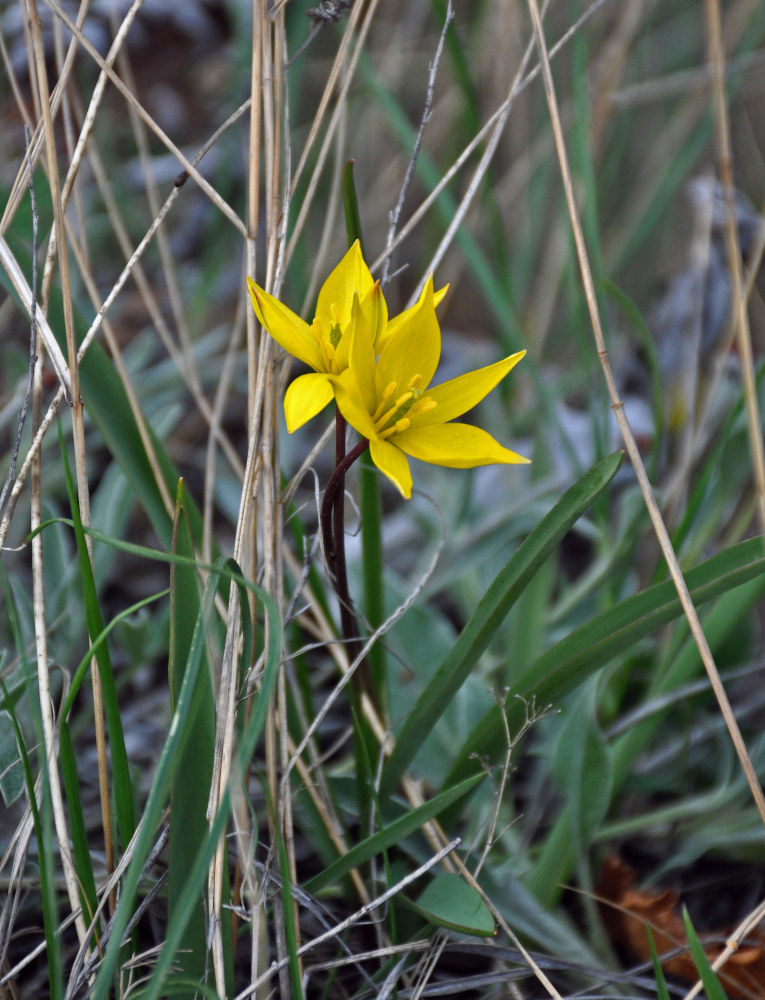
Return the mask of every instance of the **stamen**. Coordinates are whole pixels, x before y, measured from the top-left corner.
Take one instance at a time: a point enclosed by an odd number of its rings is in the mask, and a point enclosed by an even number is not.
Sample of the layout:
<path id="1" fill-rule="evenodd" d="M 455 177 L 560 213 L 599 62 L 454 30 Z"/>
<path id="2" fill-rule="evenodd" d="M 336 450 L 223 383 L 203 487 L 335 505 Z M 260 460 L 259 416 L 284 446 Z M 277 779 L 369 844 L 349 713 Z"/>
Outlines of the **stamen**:
<path id="1" fill-rule="evenodd" d="M 384 428 L 387 424 L 392 423 L 401 418 L 408 411 L 410 402 L 414 393 L 408 392 L 398 398 L 393 406 L 381 417 L 375 421 L 375 426 L 379 428 Z"/>
<path id="2" fill-rule="evenodd" d="M 433 410 L 438 405 L 437 401 L 428 396 L 424 396 L 416 400 L 408 411 L 410 418 L 415 418 Z"/>
<path id="3" fill-rule="evenodd" d="M 380 416 L 388 405 L 390 399 L 396 391 L 397 387 L 397 382 L 393 381 L 388 384 L 383 393 L 381 401 L 372 417 L 373 422 L 377 422 Z"/>
<path id="4" fill-rule="evenodd" d="M 408 389 L 415 391 L 418 389 L 422 381 L 422 374 L 415 374 L 409 381 L 408 385 Z"/>
<path id="5" fill-rule="evenodd" d="M 379 440 L 386 440 L 396 434 L 404 431 L 409 428 L 411 421 L 406 416 L 405 418 L 400 419 L 392 426 L 381 432 L 379 435 Z"/>

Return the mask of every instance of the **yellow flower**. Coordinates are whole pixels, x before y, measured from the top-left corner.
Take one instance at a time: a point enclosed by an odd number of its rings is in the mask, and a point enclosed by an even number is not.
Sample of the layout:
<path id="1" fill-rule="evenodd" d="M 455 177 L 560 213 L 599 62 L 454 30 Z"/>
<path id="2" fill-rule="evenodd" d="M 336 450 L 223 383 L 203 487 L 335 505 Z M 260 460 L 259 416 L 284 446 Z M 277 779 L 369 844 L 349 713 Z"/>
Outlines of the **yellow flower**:
<path id="1" fill-rule="evenodd" d="M 364 260 L 358 239 L 328 277 L 319 293 L 315 317 L 310 325 L 248 278 L 248 285 L 254 309 L 260 323 L 285 350 L 313 369 L 313 373 L 300 376 L 291 383 L 285 395 L 284 407 L 288 432 L 293 432 L 321 411 L 334 396 L 331 378 L 347 370 L 353 331 L 360 325 L 367 331 L 377 355 L 397 332 L 410 329 L 414 316 L 419 313 L 423 298 L 412 307 L 389 321 L 387 307 L 379 282 L 375 282 Z M 444 288 L 432 296 L 433 308 L 440 302 L 448 289 Z"/>
<path id="2" fill-rule="evenodd" d="M 376 361 L 377 352 L 368 324 L 358 323 L 354 328 L 348 366 L 342 374 L 330 376 L 337 405 L 346 420 L 369 442 L 372 461 L 396 486 L 405 498 L 411 498 L 412 480 L 407 455 L 434 464 L 457 468 L 466 468 L 495 463 L 528 463 L 527 459 L 502 446 L 488 433 L 474 426 L 450 421 L 471 409 L 492 390 L 526 353 L 521 351 L 492 365 L 463 375 L 430 389 L 440 356 L 441 334 L 435 315 L 432 278 L 429 279 L 408 323 L 387 340 Z"/>

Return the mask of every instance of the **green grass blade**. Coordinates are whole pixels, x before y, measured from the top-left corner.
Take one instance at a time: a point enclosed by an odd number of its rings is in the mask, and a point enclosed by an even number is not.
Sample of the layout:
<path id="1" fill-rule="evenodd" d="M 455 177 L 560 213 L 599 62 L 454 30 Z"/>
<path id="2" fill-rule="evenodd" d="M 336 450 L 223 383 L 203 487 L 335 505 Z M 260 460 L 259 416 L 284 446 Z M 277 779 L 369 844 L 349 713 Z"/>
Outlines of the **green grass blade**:
<path id="1" fill-rule="evenodd" d="M 110 939 L 93 990 L 93 1000 L 105 1000 L 110 989 L 124 933 L 128 925 L 137 893 L 141 871 L 151 849 L 157 827 L 185 746 L 190 736 L 190 730 L 187 723 L 192 711 L 194 691 L 202 663 L 205 643 L 204 622 L 208 620 L 213 603 L 214 587 L 208 583 L 202 604 L 190 657 L 186 668 L 165 744 L 161 753 L 153 783 L 148 796 L 132 859 L 124 879 L 119 905 L 113 919 Z"/>
<path id="2" fill-rule="evenodd" d="M 546 704 L 558 702 L 597 670 L 663 625 L 681 616 L 682 608 L 673 583 L 668 581 L 653 586 L 605 611 L 568 635 L 514 680 L 504 706 L 512 729 L 519 721 L 524 707 L 517 704 L 516 696 Z M 696 606 L 751 581 L 765 572 L 761 541 L 754 538 L 727 549 L 686 573 L 686 581 Z M 457 781 L 476 766 L 468 763 L 472 755 L 490 753 L 493 746 L 501 745 L 502 721 L 498 710 L 492 710 L 474 729 L 461 749 L 449 778 Z"/>
<path id="3" fill-rule="evenodd" d="M 657 989 L 657 1000 L 670 1000 L 670 995 L 668 989 L 664 972 L 659 959 L 654 940 L 650 927 L 646 923 L 646 929 L 656 981 Z"/>
<path id="4" fill-rule="evenodd" d="M 315 893 L 344 877 L 352 870 L 419 829 L 428 821 L 472 790 L 484 776 L 480 774 L 468 779 L 450 788 L 386 826 L 361 842 L 318 875 L 309 880 L 305 886 L 307 891 Z"/>
<path id="5" fill-rule="evenodd" d="M 161 995 L 168 992 L 167 983 L 175 956 L 184 938 L 186 921 L 196 905 L 205 883 L 211 862 L 228 820 L 230 808 L 230 792 L 226 788 L 220 807 L 196 853 L 178 897 L 175 919 L 169 923 L 163 949 L 153 973 L 151 983 L 146 992 L 147 1000 L 156 1000 Z M 259 737 L 263 729 L 276 684 L 280 659 L 281 643 L 280 621 L 277 607 L 260 589 L 240 576 L 231 574 L 231 578 L 259 596 L 265 609 L 269 637 L 261 683 L 239 751 L 239 768 L 242 775 L 249 773 L 251 759 Z M 198 672 L 200 659 L 199 643 L 195 640 L 191 656 L 182 682 L 175 714 L 179 718 L 182 702 L 190 697 L 186 674 Z M 202 601 L 202 616 L 208 616 L 211 605 L 212 587 L 208 586 Z M 230 575 L 230 564 L 236 565 L 233 560 L 220 560 L 215 571 Z M 177 767 L 170 753 L 167 760 L 170 782 Z M 176 752 L 182 754 L 182 744 Z M 165 750 L 160 762 L 165 762 Z M 240 603 L 247 604 L 245 596 Z M 175 992 L 184 992 L 180 987 Z"/>
<path id="6" fill-rule="evenodd" d="M 114 676 L 107 644 L 103 642 L 98 646 L 95 656 L 102 688 L 103 701 L 108 730 L 118 833 L 124 850 L 134 833 L 133 792 Z M 80 567 L 88 634 L 91 642 L 105 631 L 97 591 L 73 482 L 64 444 L 62 431 L 59 425 L 59 436 L 61 447 L 62 463 L 66 479 Z"/>
<path id="7" fill-rule="evenodd" d="M 59 748 L 60 763 L 65 790 L 73 853 L 77 874 L 83 911 L 87 924 L 92 921 L 98 905 L 97 892 L 80 792 L 80 782 L 77 768 L 75 751 L 67 722 L 63 718 L 60 725 Z"/>
<path id="8" fill-rule="evenodd" d="M 55 859 L 53 847 L 55 841 L 50 802 L 48 778 L 44 752 L 40 753 L 42 781 L 42 811 L 39 807 L 35 789 L 35 782 L 22 731 L 14 712 L 10 711 L 10 716 L 15 734 L 22 765 L 38 848 L 38 858 L 43 926 L 46 945 L 46 955 L 48 970 L 48 984 L 51 1000 L 60 1000 L 64 993 L 63 980 L 63 968 L 60 944 Z M 4 571 L 2 577 L 6 599 L 11 596 Z M 5 684 L 0 677 L 0 687 L 7 702 L 8 694 Z M 42 725 L 40 720 L 37 729 L 41 733 Z M 40 746 L 44 747 L 44 741 L 40 740 Z"/>
<path id="9" fill-rule="evenodd" d="M 177 919 L 180 900 L 200 845 L 204 843 L 209 831 L 206 815 L 212 777 L 215 739 L 215 700 L 209 662 L 203 652 L 202 662 L 192 694 L 188 718 L 185 724 L 189 731 L 189 738 L 181 752 L 170 790 L 171 806 L 168 875 L 168 922 Z M 189 661 L 195 653 L 194 646 L 196 626 L 201 610 L 197 569 L 186 563 L 171 566 L 169 669 L 171 705 L 175 705 Z M 198 982 L 204 982 L 207 960 L 204 894 L 199 893 L 188 904 L 189 908 L 176 962 L 182 974 Z M 193 561 L 194 549 L 187 513 L 184 485 L 179 481 L 173 530 L 173 552 Z M 193 1000 L 194 990 L 188 993 L 189 1000 Z"/>
<path id="10" fill-rule="evenodd" d="M 534 574 L 556 548 L 562 538 L 594 499 L 609 484 L 622 462 L 622 453 L 615 453 L 596 465 L 568 490 L 557 504 L 531 533 L 498 575 L 463 630 L 453 648 L 421 695 L 397 736 L 395 747 L 383 770 L 381 785 L 381 795 L 390 794 L 413 759 L 422 744 L 487 647 L 497 629 Z"/>
<path id="11" fill-rule="evenodd" d="M 712 967 L 692 924 L 687 908 L 683 907 L 683 917 L 692 955 L 708 1000 L 728 1000 L 726 993 Z"/>

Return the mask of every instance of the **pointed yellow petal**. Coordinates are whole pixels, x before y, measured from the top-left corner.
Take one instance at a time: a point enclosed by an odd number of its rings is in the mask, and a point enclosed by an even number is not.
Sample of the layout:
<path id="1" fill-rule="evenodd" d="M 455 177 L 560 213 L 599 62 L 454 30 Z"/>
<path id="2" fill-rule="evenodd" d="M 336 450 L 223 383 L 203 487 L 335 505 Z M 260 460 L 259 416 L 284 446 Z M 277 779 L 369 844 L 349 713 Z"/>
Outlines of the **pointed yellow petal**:
<path id="1" fill-rule="evenodd" d="M 260 323 L 279 344 L 286 351 L 317 371 L 321 371 L 323 367 L 321 352 L 309 325 L 278 300 L 265 291 L 248 278 L 247 282 L 253 306 Z"/>
<path id="2" fill-rule="evenodd" d="M 428 278 L 423 295 L 407 321 L 400 326 L 395 336 L 388 341 L 379 358 L 376 379 L 377 390 L 380 395 L 391 382 L 397 382 L 400 392 L 405 392 L 411 377 L 421 375 L 419 389 L 425 389 L 434 375 L 440 357 L 441 345 L 441 334 L 434 308 L 432 278 Z"/>
<path id="3" fill-rule="evenodd" d="M 350 368 L 338 376 L 331 376 L 330 380 L 334 390 L 337 405 L 347 422 L 364 438 L 376 438 L 376 431 L 354 369 Z"/>
<path id="4" fill-rule="evenodd" d="M 376 347 L 376 351 L 379 355 L 381 349 L 380 342 L 386 332 L 388 316 L 386 302 L 381 289 L 380 282 L 376 281 L 370 293 L 360 299 L 361 308 L 369 325 L 372 335 L 372 342 Z"/>
<path id="5" fill-rule="evenodd" d="M 468 468 L 490 464 L 527 464 L 529 460 L 502 446 L 488 433 L 474 426 L 460 423 L 450 423 L 425 427 L 415 426 L 394 436 L 395 445 L 412 457 L 434 464 L 457 468 Z"/>
<path id="6" fill-rule="evenodd" d="M 376 360 L 372 333 L 363 315 L 355 315 L 353 320 L 350 334 L 351 342 L 350 354 L 345 367 L 349 367 L 353 370 L 363 402 L 368 414 L 374 413 L 377 407 L 375 384 Z"/>
<path id="7" fill-rule="evenodd" d="M 523 357 L 526 352 L 521 351 L 492 365 L 465 374 L 428 390 L 428 396 L 439 404 L 436 407 L 414 420 L 417 426 L 448 422 L 472 409 L 479 402 L 496 386 Z"/>
<path id="8" fill-rule="evenodd" d="M 426 295 L 428 282 L 432 285 L 432 274 L 429 278 L 417 303 L 388 321 L 387 327 L 383 332 L 377 343 L 378 354 L 391 338 L 396 335 L 402 326 L 408 323 L 421 305 Z M 434 308 L 438 306 L 445 296 L 449 288 L 448 284 L 441 289 L 433 293 L 433 300 Z"/>
<path id="9" fill-rule="evenodd" d="M 387 441 L 379 441 L 371 440 L 370 445 L 370 454 L 373 461 L 380 471 L 389 478 L 398 489 L 404 498 L 410 499 L 412 490 L 412 477 L 407 459 L 400 449 Z"/>
<path id="10" fill-rule="evenodd" d="M 343 327 L 350 322 L 352 305 L 354 293 L 358 292 L 360 298 L 365 297 L 374 285 L 374 280 L 363 258 L 358 239 L 330 274 L 319 292 L 316 314 L 328 330 L 331 322 L 338 322 Z"/>
<path id="11" fill-rule="evenodd" d="M 327 374 L 312 374 L 301 375 L 291 383 L 285 394 L 284 403 L 285 416 L 288 432 L 292 433 L 323 410 L 333 397 L 333 388 Z"/>

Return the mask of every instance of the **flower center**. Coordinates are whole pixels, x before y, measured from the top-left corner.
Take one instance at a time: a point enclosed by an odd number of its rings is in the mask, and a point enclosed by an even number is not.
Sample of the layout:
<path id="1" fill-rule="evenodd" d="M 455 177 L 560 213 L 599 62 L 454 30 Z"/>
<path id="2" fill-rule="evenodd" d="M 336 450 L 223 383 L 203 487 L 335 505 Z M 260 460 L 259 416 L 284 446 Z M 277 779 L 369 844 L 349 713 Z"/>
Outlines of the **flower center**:
<path id="1" fill-rule="evenodd" d="M 319 346 L 321 352 L 324 372 L 336 375 L 341 373 L 336 358 L 338 346 L 342 340 L 343 330 L 339 322 L 334 321 L 329 324 L 329 331 L 324 323 L 315 318 L 313 328 L 314 336 Z"/>
<path id="2" fill-rule="evenodd" d="M 433 409 L 438 404 L 425 394 L 419 387 L 422 381 L 422 376 L 418 374 L 409 379 L 406 391 L 399 395 L 399 384 L 393 380 L 384 390 L 380 403 L 372 417 L 379 439 L 385 440 L 407 429 L 415 417 Z"/>

